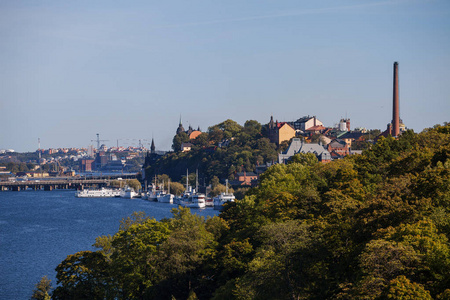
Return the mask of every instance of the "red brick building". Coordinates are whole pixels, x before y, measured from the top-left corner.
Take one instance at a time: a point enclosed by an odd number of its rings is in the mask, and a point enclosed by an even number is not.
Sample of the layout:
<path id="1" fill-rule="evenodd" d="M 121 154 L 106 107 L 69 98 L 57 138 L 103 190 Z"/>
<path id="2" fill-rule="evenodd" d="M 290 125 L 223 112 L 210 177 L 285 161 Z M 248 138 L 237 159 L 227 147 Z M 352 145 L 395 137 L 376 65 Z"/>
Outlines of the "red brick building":
<path id="1" fill-rule="evenodd" d="M 93 170 L 94 163 L 94 159 L 84 159 L 80 160 L 80 171 L 83 172 L 89 172 Z"/>
<path id="2" fill-rule="evenodd" d="M 258 179 L 258 175 L 252 172 L 239 172 L 235 174 L 235 180 L 239 185 L 252 186 L 252 182 L 256 182 Z"/>
<path id="3" fill-rule="evenodd" d="M 340 139 L 337 139 L 328 144 L 327 149 L 331 154 L 333 158 L 338 158 L 343 157 L 349 154 L 349 146 L 345 141 Z"/>

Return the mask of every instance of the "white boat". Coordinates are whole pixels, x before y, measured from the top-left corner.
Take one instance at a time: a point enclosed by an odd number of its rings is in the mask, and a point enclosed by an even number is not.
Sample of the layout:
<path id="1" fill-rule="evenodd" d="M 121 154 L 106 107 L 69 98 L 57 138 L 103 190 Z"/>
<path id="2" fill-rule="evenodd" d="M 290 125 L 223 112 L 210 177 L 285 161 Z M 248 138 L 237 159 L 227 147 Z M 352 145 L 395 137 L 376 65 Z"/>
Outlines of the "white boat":
<path id="1" fill-rule="evenodd" d="M 188 203 L 187 202 L 186 207 L 193 208 L 205 208 L 206 206 L 205 196 L 204 194 L 200 194 L 196 193 L 192 195 L 191 196 Z"/>
<path id="2" fill-rule="evenodd" d="M 175 203 L 180 205 L 184 207 L 193 208 L 204 208 L 206 207 L 205 194 L 195 193 L 195 190 L 193 193 L 189 192 L 185 193 L 185 194 L 178 198 L 176 198 Z"/>
<path id="3" fill-rule="evenodd" d="M 172 194 L 170 194 L 170 179 L 168 182 L 168 191 L 166 192 L 163 190 L 160 193 L 156 195 L 157 201 L 158 202 L 164 203 L 168 203 L 172 204 L 174 200 L 174 195 Z M 164 188 L 164 181 L 162 187 L 163 188 Z"/>
<path id="4" fill-rule="evenodd" d="M 223 204 L 229 202 L 233 202 L 235 201 L 235 197 L 233 193 L 228 193 L 228 180 L 226 180 L 226 192 L 224 193 L 222 193 L 217 196 L 213 198 L 214 205 L 214 209 L 217 210 L 222 210 L 223 208 Z"/>
<path id="5" fill-rule="evenodd" d="M 196 176 L 197 180 L 196 185 L 197 188 L 194 190 L 189 186 L 188 181 L 188 172 L 187 170 L 186 179 L 186 189 L 184 194 L 180 197 L 175 198 L 175 203 L 185 207 L 192 208 L 205 208 L 206 206 L 205 195 L 200 193 L 197 193 L 198 187 L 198 171 Z"/>
<path id="6" fill-rule="evenodd" d="M 122 194 L 120 189 L 102 188 L 100 189 L 91 189 L 79 190 L 75 192 L 75 196 L 78 197 L 82 198 L 87 197 L 118 197 Z"/>
<path id="7" fill-rule="evenodd" d="M 146 192 L 141 192 L 141 199 L 144 200 L 148 200 L 148 193 Z"/>
<path id="8" fill-rule="evenodd" d="M 189 189 L 184 192 L 184 193 L 179 196 L 174 197 L 174 203 L 177 204 L 182 205 L 180 206 L 185 206 L 186 203 L 188 203 L 190 198 L 192 194 L 192 190 L 190 187 Z"/>
<path id="9" fill-rule="evenodd" d="M 156 175 L 155 177 L 155 183 L 152 183 L 151 188 L 149 185 L 149 190 L 146 194 L 145 200 L 152 201 L 157 202 L 159 194 L 161 194 L 162 190 L 161 186 L 156 187 Z"/>
<path id="10" fill-rule="evenodd" d="M 174 200 L 174 195 L 169 193 L 164 192 L 160 192 L 160 193 L 156 195 L 157 201 L 157 202 L 164 203 L 168 203 L 172 204 Z"/>
<path id="11" fill-rule="evenodd" d="M 150 190 L 152 191 L 147 192 L 147 195 L 146 200 L 151 201 L 157 202 L 157 198 L 160 192 L 155 190 Z"/>
<path id="12" fill-rule="evenodd" d="M 134 191 L 134 189 L 130 187 L 127 186 L 127 187 L 120 191 L 120 197 L 124 198 L 131 199 L 139 195 L 138 194 L 138 193 Z"/>
<path id="13" fill-rule="evenodd" d="M 186 178 L 186 183 L 185 192 L 179 196 L 177 195 L 174 199 L 174 203 L 179 205 L 184 206 L 185 203 L 187 203 L 189 198 L 192 193 L 191 187 L 189 186 L 188 181 L 188 171 L 187 169 Z"/>
<path id="14" fill-rule="evenodd" d="M 178 195 L 174 197 L 174 204 L 182 205 L 182 207 L 185 202 L 189 202 L 188 201 L 189 196 L 185 193 L 178 196 Z"/>
<path id="15" fill-rule="evenodd" d="M 222 193 L 217 196 L 213 198 L 214 205 L 214 209 L 217 210 L 222 210 L 223 208 L 223 204 L 229 202 L 233 202 L 235 201 L 235 197 L 234 194 L 230 193 Z"/>
<path id="16" fill-rule="evenodd" d="M 208 196 L 205 200 L 206 207 L 211 207 L 215 206 L 213 204 L 213 199 L 209 197 Z"/>

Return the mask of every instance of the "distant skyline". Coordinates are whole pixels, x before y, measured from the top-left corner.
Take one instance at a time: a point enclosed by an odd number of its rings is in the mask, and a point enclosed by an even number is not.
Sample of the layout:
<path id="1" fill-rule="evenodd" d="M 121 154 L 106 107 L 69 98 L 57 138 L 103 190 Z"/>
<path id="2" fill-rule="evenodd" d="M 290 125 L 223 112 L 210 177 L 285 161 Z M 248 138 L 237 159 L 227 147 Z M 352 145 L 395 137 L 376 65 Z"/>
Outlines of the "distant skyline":
<path id="1" fill-rule="evenodd" d="M 385 130 L 392 117 L 393 62 L 399 62 L 400 116 L 406 126 L 417 132 L 450 120 L 450 0 L 411 0 L 255 1 L 20 1 L 0 1 L 0 110 L 1 114 L 0 149 L 13 149 L 18 152 L 36 151 L 40 137 L 41 148 L 80 147 L 96 146 L 96 133 L 110 147 L 118 145 L 137 146 L 139 138 L 149 144 L 154 137 L 157 150 L 169 150 L 181 116 L 184 127 L 199 127 L 204 130 L 229 118 L 243 125 L 246 120 L 256 120 L 265 125 L 271 116 L 280 121 L 293 121 L 305 115 L 315 115 L 327 126 L 333 126 L 343 117 L 350 117 L 352 129 L 356 127 Z"/>

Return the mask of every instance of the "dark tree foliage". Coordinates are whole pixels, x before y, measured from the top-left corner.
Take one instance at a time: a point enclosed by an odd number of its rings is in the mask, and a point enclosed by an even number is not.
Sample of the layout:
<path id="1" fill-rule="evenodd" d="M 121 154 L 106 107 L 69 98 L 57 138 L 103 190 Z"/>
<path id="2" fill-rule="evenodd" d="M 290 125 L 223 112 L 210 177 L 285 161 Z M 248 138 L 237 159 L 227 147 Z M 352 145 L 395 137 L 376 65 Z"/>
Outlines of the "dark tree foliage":
<path id="1" fill-rule="evenodd" d="M 172 149 L 175 151 L 180 151 L 182 143 L 190 141 L 188 136 L 185 132 L 181 132 L 177 134 L 176 134 L 173 139 Z"/>

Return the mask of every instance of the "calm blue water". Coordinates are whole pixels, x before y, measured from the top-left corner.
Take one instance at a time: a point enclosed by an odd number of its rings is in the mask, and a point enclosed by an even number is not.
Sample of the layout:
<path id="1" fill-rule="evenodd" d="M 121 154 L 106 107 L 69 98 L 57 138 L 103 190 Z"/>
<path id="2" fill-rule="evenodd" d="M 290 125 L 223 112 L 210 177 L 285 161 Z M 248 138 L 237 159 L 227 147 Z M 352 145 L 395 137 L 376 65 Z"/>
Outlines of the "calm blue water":
<path id="1" fill-rule="evenodd" d="M 36 284 L 42 276 L 47 275 L 52 281 L 52 285 L 56 286 L 56 266 L 69 255 L 84 250 L 97 250 L 91 246 L 99 235 L 113 234 L 118 231 L 120 219 L 131 215 L 134 211 L 143 211 L 148 215 L 159 220 L 165 217 L 172 217 L 170 210 L 177 206 L 169 204 L 150 202 L 139 199 L 105 198 L 74 198 L 74 191 L 23 191 L 19 192 L 0 192 L 0 299 L 29 299 Z M 218 213 L 211 208 L 201 210 L 191 210 L 203 216 L 212 216 Z"/>

